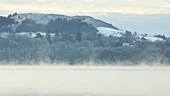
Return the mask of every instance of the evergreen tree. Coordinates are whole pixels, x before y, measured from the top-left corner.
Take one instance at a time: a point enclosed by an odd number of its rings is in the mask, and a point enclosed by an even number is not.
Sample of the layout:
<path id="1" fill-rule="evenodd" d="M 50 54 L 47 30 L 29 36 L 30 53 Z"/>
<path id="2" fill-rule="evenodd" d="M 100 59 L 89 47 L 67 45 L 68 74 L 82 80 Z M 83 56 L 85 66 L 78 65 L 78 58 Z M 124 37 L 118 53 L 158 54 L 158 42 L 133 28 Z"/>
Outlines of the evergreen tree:
<path id="1" fill-rule="evenodd" d="M 76 41 L 81 42 L 82 40 L 82 33 L 81 32 L 77 32 L 75 38 Z"/>
<path id="2" fill-rule="evenodd" d="M 51 38 L 50 31 L 49 29 L 46 33 L 45 37 L 48 43 L 51 44 L 52 43 Z"/>
<path id="3" fill-rule="evenodd" d="M 41 33 L 37 33 L 35 38 L 41 38 L 39 39 L 43 38 L 43 34 L 42 36 Z"/>

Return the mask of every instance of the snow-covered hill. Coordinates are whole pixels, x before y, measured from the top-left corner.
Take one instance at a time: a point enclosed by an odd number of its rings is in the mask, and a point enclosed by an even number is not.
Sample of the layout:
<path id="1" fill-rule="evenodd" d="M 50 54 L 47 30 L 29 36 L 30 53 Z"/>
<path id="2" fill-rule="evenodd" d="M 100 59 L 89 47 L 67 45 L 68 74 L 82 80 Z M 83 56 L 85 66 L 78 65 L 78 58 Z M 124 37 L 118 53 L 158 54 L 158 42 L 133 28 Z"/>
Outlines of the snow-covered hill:
<path id="1" fill-rule="evenodd" d="M 104 34 L 105 36 L 109 36 L 111 35 L 117 37 L 121 37 L 127 32 L 123 29 L 120 30 L 120 29 L 114 26 L 113 25 L 98 19 L 92 18 L 94 17 L 86 16 L 69 16 L 57 14 L 51 14 L 35 13 L 24 13 L 20 14 L 14 13 L 16 14 L 10 15 L 7 17 L 13 19 L 14 19 L 14 20 L 19 23 L 12 24 L 9 26 L 7 27 L 11 27 L 11 29 L 15 32 L 17 28 L 21 25 L 21 22 L 27 19 L 30 19 L 35 21 L 36 23 L 44 25 L 49 24 L 47 23 L 51 20 L 59 19 L 57 18 L 71 20 L 79 19 L 82 21 L 80 22 L 85 22 L 92 25 L 93 26 L 98 30 L 98 34 Z M 150 41 L 158 41 L 156 40 L 162 41 L 163 39 L 158 37 L 150 36 L 152 35 L 147 35 L 137 34 L 137 38 L 138 36 L 140 41 L 142 38 Z M 19 31 L 21 32 L 16 34 L 19 35 L 26 35 L 31 37 L 35 37 L 35 33 L 38 33 L 36 32 L 29 31 L 31 32 L 27 33 L 26 31 Z M 0 35 L 3 37 L 5 37 L 11 32 L 4 32 L 2 31 Z M 34 34 L 32 35 L 34 36 L 30 36 L 30 33 Z M 43 35 L 46 32 L 42 32 Z M 66 25 L 65 27 L 67 27 Z M 132 33 L 133 35 L 133 32 Z"/>
<path id="2" fill-rule="evenodd" d="M 112 25 L 100 20 L 94 18 L 89 16 L 69 16 L 57 14 L 50 14 L 34 13 L 23 13 L 21 14 L 17 14 L 13 16 L 9 17 L 13 19 L 20 24 L 23 20 L 27 19 L 31 19 L 34 20 L 39 24 L 43 24 L 43 25 L 48 23 L 50 20 L 54 20 L 58 18 L 66 19 L 68 20 L 75 19 L 79 19 L 83 22 L 85 22 L 94 26 L 95 27 L 106 27 L 115 29 L 119 29 L 117 28 Z"/>

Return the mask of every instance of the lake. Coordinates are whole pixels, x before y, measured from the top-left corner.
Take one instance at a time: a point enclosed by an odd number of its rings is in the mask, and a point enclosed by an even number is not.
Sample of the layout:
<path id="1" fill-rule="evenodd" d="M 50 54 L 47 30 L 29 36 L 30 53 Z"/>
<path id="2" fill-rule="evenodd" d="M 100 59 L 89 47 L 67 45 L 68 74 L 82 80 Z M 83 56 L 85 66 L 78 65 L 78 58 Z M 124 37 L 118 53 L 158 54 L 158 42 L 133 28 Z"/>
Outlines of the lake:
<path id="1" fill-rule="evenodd" d="M 0 96 L 170 96 L 170 67 L 128 67 L 100 66 L 96 66 L 98 67 L 92 66 L 0 66 Z"/>

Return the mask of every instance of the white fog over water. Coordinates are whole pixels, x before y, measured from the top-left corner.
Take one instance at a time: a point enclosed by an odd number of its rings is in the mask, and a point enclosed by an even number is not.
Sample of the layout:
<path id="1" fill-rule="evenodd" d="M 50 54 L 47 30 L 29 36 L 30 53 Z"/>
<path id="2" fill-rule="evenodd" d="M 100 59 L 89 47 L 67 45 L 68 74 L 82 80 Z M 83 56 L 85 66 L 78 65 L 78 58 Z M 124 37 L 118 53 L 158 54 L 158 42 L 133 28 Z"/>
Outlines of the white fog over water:
<path id="1" fill-rule="evenodd" d="M 0 96 L 170 96 L 170 68 L 168 67 L 126 67 L 100 66 L 96 67 L 92 66 L 88 67 L 89 66 L 0 66 Z"/>

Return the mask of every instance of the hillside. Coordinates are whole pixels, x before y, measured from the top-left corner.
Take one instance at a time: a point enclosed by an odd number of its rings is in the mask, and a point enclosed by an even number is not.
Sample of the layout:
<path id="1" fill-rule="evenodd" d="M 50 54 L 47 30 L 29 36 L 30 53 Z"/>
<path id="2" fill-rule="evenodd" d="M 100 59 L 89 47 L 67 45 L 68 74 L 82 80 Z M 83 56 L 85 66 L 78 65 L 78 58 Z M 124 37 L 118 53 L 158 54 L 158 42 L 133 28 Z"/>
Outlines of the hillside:
<path id="1" fill-rule="evenodd" d="M 60 33 L 74 34 L 77 32 L 85 33 L 89 32 L 95 34 L 104 34 L 105 36 L 109 36 L 111 35 L 116 37 L 120 37 L 124 34 L 126 33 L 125 29 L 118 28 L 108 23 L 98 19 L 88 16 L 69 16 L 57 14 L 52 14 L 34 13 L 25 13 L 19 14 L 16 13 L 8 15 L 8 17 L 0 17 L 0 28 L 1 36 L 5 37 L 10 33 L 16 33 L 20 35 L 30 35 L 30 33 L 33 34 L 31 37 L 35 37 L 37 33 L 41 33 L 43 34 L 49 31 L 54 34 L 56 33 L 56 31 Z M 137 34 L 139 38 L 146 37 L 144 38 L 151 41 L 162 40 L 161 38 L 156 37 L 149 35 L 145 36 L 141 34 Z"/>
<path id="2" fill-rule="evenodd" d="M 21 22 L 27 19 L 30 19 L 36 21 L 37 24 L 41 24 L 45 25 L 49 23 L 48 22 L 51 20 L 59 19 L 59 18 L 61 19 L 74 20 L 78 19 L 82 21 L 80 22 L 85 22 L 94 26 L 95 27 L 106 27 L 118 29 L 119 28 L 117 28 L 112 25 L 97 19 L 92 18 L 94 17 L 86 16 L 70 16 L 55 14 L 50 14 L 34 13 L 25 13 L 21 14 L 16 14 L 9 16 L 11 19 L 15 20 L 15 22 L 19 22 L 17 23 L 21 24 Z"/>

